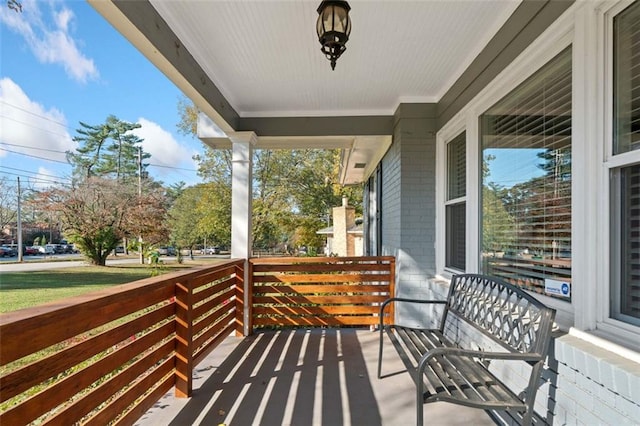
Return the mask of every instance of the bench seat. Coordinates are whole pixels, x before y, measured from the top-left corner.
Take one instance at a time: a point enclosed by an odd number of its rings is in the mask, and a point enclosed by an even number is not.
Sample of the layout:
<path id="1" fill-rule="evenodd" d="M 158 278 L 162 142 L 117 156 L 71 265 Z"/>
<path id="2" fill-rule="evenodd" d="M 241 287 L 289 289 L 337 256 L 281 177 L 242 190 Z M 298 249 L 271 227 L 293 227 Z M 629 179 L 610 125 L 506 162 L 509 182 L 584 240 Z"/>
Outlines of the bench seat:
<path id="1" fill-rule="evenodd" d="M 382 379 L 383 336 L 388 336 L 416 385 L 417 425 L 423 425 L 423 404 L 442 401 L 492 411 L 502 411 L 517 422 L 527 425 L 538 423 L 539 418 L 533 408 L 550 342 L 555 312 L 521 289 L 499 278 L 475 274 L 453 275 L 446 300 L 425 300 L 391 297 L 380 306 L 380 324 L 378 377 Z M 395 323 L 395 305 L 410 304 L 413 320 L 432 327 L 407 326 Z M 495 376 L 506 367 L 521 377 L 517 380 L 506 383 Z M 419 305 L 432 308 L 426 312 Z"/>
<path id="2" fill-rule="evenodd" d="M 423 395 L 423 402 L 446 401 L 477 408 L 488 409 L 512 409 L 516 411 L 522 411 L 526 408 L 524 402 L 490 372 L 482 361 L 470 354 L 464 355 L 461 351 L 455 349 L 453 344 L 438 330 L 420 329 L 391 325 L 386 330 L 387 334 L 417 386 L 417 366 L 424 354 L 436 348 L 445 349 L 428 360 L 424 373 L 427 377 Z"/>

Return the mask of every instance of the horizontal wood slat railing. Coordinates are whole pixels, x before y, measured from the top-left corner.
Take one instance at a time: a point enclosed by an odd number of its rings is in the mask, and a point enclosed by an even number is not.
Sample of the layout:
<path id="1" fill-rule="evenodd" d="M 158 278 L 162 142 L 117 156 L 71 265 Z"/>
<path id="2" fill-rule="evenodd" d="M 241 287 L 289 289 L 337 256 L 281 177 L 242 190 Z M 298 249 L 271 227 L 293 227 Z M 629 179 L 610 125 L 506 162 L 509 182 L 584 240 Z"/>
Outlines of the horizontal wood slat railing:
<path id="1" fill-rule="evenodd" d="M 249 260 L 249 272 L 251 283 L 249 303 L 251 310 L 249 329 L 272 326 L 364 326 L 378 324 L 379 305 L 394 294 L 395 258 L 391 257 L 290 257 L 288 258 L 255 258 Z M 388 318 L 394 318 L 392 312 Z"/>
<path id="2" fill-rule="evenodd" d="M 235 330 L 237 335 L 243 334 L 245 308 L 249 319 L 249 333 L 254 327 L 277 326 L 364 326 L 378 323 L 379 304 L 394 293 L 395 261 L 393 257 L 270 258 L 230 260 L 215 266 L 200 267 L 134 282 L 36 307 L 0 315 L 0 425 L 47 424 L 132 424 L 173 387 L 177 396 L 190 396 L 192 391 L 192 371 L 218 344 Z M 246 302 L 245 297 L 245 263 L 249 264 Z"/>
<path id="3" fill-rule="evenodd" d="M 245 260 L 233 260 L 219 265 L 195 268 L 131 283 L 45 305 L 0 315 L 0 425 L 19 425 L 32 423 L 63 424 L 85 423 L 101 425 L 109 423 L 132 424 L 163 395 L 174 386 L 177 396 L 190 396 L 192 388 L 192 370 L 217 344 L 234 330 L 242 334 L 243 302 L 235 296 L 242 293 Z"/>

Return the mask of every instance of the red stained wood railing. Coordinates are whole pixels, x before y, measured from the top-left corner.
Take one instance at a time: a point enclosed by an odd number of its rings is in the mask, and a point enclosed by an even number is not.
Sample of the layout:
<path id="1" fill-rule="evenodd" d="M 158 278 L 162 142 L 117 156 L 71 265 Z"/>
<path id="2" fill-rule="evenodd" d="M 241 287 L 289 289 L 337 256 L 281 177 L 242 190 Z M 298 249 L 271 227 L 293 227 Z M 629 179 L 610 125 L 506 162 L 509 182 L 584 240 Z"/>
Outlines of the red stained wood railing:
<path id="1" fill-rule="evenodd" d="M 243 335 L 245 313 L 251 323 L 248 328 L 272 326 L 365 326 L 378 323 L 379 304 L 394 293 L 395 261 L 393 257 L 365 257 L 331 258 L 268 258 L 231 260 L 214 266 L 195 268 L 131 283 L 41 306 L 0 315 L 0 424 L 21 425 L 33 422 L 51 424 L 132 424 L 173 387 L 177 396 L 186 397 L 192 394 L 192 371 L 218 344 L 235 330 L 236 335 Z M 245 263 L 249 282 L 245 287 Z M 391 311 L 387 320 L 394 318 Z"/>
<path id="2" fill-rule="evenodd" d="M 251 276 L 252 286 L 249 304 L 252 310 L 250 317 L 250 330 L 254 327 L 283 326 L 363 326 L 379 324 L 379 305 L 394 293 L 395 273 L 395 259 L 391 257 L 291 257 L 289 258 L 257 258 L 249 260 L 249 272 Z M 387 321 L 394 317 L 392 311 Z"/>
<path id="3" fill-rule="evenodd" d="M 244 276 L 244 260 L 236 260 L 147 279 L 41 306 L 0 315 L 0 424 L 17 425 L 33 422 L 56 424 L 90 423 L 103 424 L 115 421 L 122 424 L 131 424 L 173 386 L 177 396 L 190 396 L 192 389 L 192 368 L 234 330 L 242 331 L 242 315 L 237 315 L 236 309 L 242 306 L 236 298 L 237 279 Z"/>

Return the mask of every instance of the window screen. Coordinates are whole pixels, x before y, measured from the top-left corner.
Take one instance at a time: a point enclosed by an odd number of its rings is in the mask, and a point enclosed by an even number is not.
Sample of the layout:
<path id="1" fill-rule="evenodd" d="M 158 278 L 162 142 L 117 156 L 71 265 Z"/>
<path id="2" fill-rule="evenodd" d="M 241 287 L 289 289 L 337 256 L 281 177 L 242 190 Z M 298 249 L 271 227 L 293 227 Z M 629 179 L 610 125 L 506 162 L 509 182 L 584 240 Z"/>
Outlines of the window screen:
<path id="1" fill-rule="evenodd" d="M 482 205 L 481 236 L 482 269 L 485 273 L 503 277 L 513 283 L 529 290 L 570 300 L 571 282 L 571 109 L 572 91 L 571 48 L 567 48 L 523 83 L 480 116 L 481 140 Z"/>

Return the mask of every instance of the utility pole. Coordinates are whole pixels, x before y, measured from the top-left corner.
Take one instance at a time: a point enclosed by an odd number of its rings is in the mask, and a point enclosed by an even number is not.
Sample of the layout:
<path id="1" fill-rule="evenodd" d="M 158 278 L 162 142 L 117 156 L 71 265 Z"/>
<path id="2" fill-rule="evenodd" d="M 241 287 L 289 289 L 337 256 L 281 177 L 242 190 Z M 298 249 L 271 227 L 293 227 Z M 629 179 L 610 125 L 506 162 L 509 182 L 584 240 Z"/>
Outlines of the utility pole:
<path id="1" fill-rule="evenodd" d="M 17 233 L 18 255 L 18 262 L 23 262 L 23 248 L 22 233 L 21 210 L 21 194 L 20 177 L 17 177 L 17 197 L 18 195 L 17 204 Z"/>
<path id="2" fill-rule="evenodd" d="M 138 148 L 138 195 L 140 199 L 142 195 L 142 148 L 140 145 Z M 140 264 L 144 264 L 143 245 L 142 235 L 138 235 L 139 249 L 139 258 Z"/>

